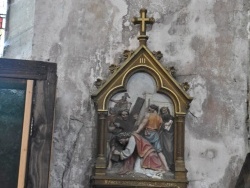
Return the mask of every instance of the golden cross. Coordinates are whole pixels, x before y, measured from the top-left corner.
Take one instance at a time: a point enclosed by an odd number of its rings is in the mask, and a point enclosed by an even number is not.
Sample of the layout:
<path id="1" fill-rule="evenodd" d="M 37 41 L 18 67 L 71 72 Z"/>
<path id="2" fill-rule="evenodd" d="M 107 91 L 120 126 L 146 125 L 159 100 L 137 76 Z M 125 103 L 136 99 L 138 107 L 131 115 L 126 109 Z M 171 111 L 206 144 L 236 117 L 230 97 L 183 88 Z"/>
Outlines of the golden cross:
<path id="1" fill-rule="evenodd" d="M 147 10 L 145 9 L 141 9 L 140 12 L 141 17 L 138 18 L 136 17 L 133 18 L 132 21 L 134 24 L 141 24 L 140 33 L 140 35 L 146 35 L 146 24 L 153 24 L 155 21 L 153 17 L 149 18 L 146 17 Z"/>

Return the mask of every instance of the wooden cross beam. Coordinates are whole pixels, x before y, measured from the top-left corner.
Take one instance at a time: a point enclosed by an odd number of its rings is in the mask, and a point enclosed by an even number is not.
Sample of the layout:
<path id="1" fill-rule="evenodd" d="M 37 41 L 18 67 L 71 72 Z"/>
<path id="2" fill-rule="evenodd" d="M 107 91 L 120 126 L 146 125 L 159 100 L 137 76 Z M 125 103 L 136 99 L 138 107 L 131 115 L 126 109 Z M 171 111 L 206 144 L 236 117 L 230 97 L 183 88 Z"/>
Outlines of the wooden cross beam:
<path id="1" fill-rule="evenodd" d="M 127 128 L 127 132 L 132 132 L 136 130 L 137 128 L 136 126 L 135 128 L 135 123 L 136 121 L 135 116 L 139 116 L 141 110 L 144 103 L 145 99 L 144 99 L 140 97 L 138 97 L 133 107 L 133 109 L 132 109 L 128 118 Z"/>

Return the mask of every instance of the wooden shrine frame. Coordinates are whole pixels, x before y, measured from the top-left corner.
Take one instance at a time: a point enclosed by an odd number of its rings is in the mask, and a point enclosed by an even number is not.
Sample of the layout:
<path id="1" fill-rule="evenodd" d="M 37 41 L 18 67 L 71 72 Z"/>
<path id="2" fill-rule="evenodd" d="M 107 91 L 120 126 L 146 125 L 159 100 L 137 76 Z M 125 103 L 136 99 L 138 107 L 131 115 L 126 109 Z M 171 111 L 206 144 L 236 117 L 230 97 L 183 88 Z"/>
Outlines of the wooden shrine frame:
<path id="1" fill-rule="evenodd" d="M 176 81 L 172 75 L 170 70 L 163 67 L 154 54 L 147 48 L 146 44 L 147 38 L 146 33 L 145 24 L 154 22 L 153 18 L 146 18 L 146 9 L 140 10 L 141 18 L 134 18 L 134 23 L 136 24 L 140 21 L 145 21 L 141 28 L 140 36 L 138 38 L 140 42 L 139 48 L 135 51 L 130 53 L 125 61 L 119 66 L 113 65 L 112 74 L 109 79 L 105 82 L 98 80 L 97 85 L 100 87 L 96 93 L 91 96 L 95 102 L 98 114 L 98 123 L 97 127 L 98 131 L 98 145 L 97 149 L 98 155 L 96 160 L 94 176 L 93 177 L 93 186 L 96 187 L 163 187 L 182 188 L 186 188 L 188 183 L 187 176 L 187 171 L 185 167 L 184 152 L 185 128 L 185 118 L 189 104 L 193 100 L 186 92 L 183 86 Z M 108 103 L 112 96 L 120 92 L 126 91 L 126 86 L 130 77 L 139 72 L 143 72 L 148 74 L 153 77 L 156 83 L 157 92 L 168 96 L 172 101 L 174 105 L 175 125 L 175 136 L 174 152 L 175 166 L 174 179 L 143 179 L 139 178 L 139 179 L 119 177 L 119 178 L 110 176 L 106 173 L 107 163 L 107 153 L 106 149 L 107 137 L 106 139 L 107 131 L 107 123 L 106 119 L 108 114 Z"/>
<path id="2" fill-rule="evenodd" d="M 18 188 L 24 187 L 31 188 L 35 187 L 38 188 L 42 188 L 49 187 L 49 176 L 50 166 L 51 150 L 53 129 L 55 100 L 57 78 L 56 71 L 58 66 L 54 63 L 50 63 L 38 61 L 33 61 L 0 58 L 0 79 L 4 79 L 6 78 L 27 80 L 27 94 L 29 99 L 26 103 L 29 107 L 25 110 L 27 114 L 24 121 L 25 127 L 23 127 L 24 134 L 26 137 L 22 144 L 23 150 L 29 149 L 20 154 L 22 162 L 26 162 L 26 164 L 21 164 L 21 171 L 19 171 Z M 32 133 L 30 129 L 32 123 Z"/>

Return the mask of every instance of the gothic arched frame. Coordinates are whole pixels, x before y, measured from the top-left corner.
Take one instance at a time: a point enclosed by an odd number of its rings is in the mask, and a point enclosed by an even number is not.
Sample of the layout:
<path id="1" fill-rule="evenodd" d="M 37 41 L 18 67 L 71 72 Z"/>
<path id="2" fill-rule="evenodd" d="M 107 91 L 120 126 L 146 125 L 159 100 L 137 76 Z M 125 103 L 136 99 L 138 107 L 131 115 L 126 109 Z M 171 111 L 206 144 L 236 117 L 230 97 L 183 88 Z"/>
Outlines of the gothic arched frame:
<path id="1" fill-rule="evenodd" d="M 126 86 L 130 77 L 139 72 L 144 72 L 152 76 L 155 81 L 157 93 L 160 93 L 169 97 L 172 101 L 174 106 L 175 126 L 175 144 L 174 148 L 175 164 L 175 177 L 174 181 L 181 187 L 186 187 L 187 183 L 187 171 L 185 167 L 184 155 L 185 117 L 187 110 L 192 99 L 185 91 L 182 87 L 174 78 L 169 71 L 165 69 L 152 53 L 145 45 L 141 45 L 120 67 L 116 69 L 107 81 L 103 83 L 96 93 L 91 96 L 95 102 L 98 114 L 98 124 L 97 128 L 98 134 L 98 155 L 96 160 L 94 181 L 94 185 L 98 186 L 99 185 L 103 186 L 108 185 L 112 188 L 112 183 L 107 183 L 106 179 L 112 180 L 112 178 L 106 176 L 107 159 L 106 158 L 106 141 L 107 127 L 106 118 L 108 114 L 108 104 L 111 97 L 120 92 L 126 92 Z M 116 179 L 114 185 L 120 185 Z M 171 182 L 169 179 L 164 182 Z M 133 187 L 132 183 L 130 187 Z"/>

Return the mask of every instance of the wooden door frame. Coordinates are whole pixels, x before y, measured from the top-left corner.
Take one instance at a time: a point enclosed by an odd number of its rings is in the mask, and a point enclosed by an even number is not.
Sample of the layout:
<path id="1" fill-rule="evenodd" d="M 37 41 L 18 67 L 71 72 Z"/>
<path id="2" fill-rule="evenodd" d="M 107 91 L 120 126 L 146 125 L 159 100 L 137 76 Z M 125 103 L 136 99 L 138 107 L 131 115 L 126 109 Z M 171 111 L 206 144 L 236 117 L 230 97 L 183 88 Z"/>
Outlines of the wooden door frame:
<path id="1" fill-rule="evenodd" d="M 51 150 L 53 130 L 54 114 L 55 100 L 57 77 L 56 72 L 57 68 L 57 64 L 39 61 L 20 60 L 0 58 L 0 78 L 15 78 L 29 80 L 34 80 L 32 112 L 32 131 L 29 138 L 29 147 L 27 159 L 27 164 L 25 176 L 25 187 L 32 188 L 44 188 L 49 186 L 49 174 L 50 168 Z"/>
<path id="2" fill-rule="evenodd" d="M 31 124 L 32 106 L 33 92 L 34 80 L 27 80 L 26 83 L 25 101 L 24 110 L 23 124 L 22 128 L 21 147 L 19 164 L 18 181 L 17 188 L 24 188 L 25 184 L 26 176 L 27 159 L 29 148 L 28 149 L 29 143 L 29 139 Z"/>

